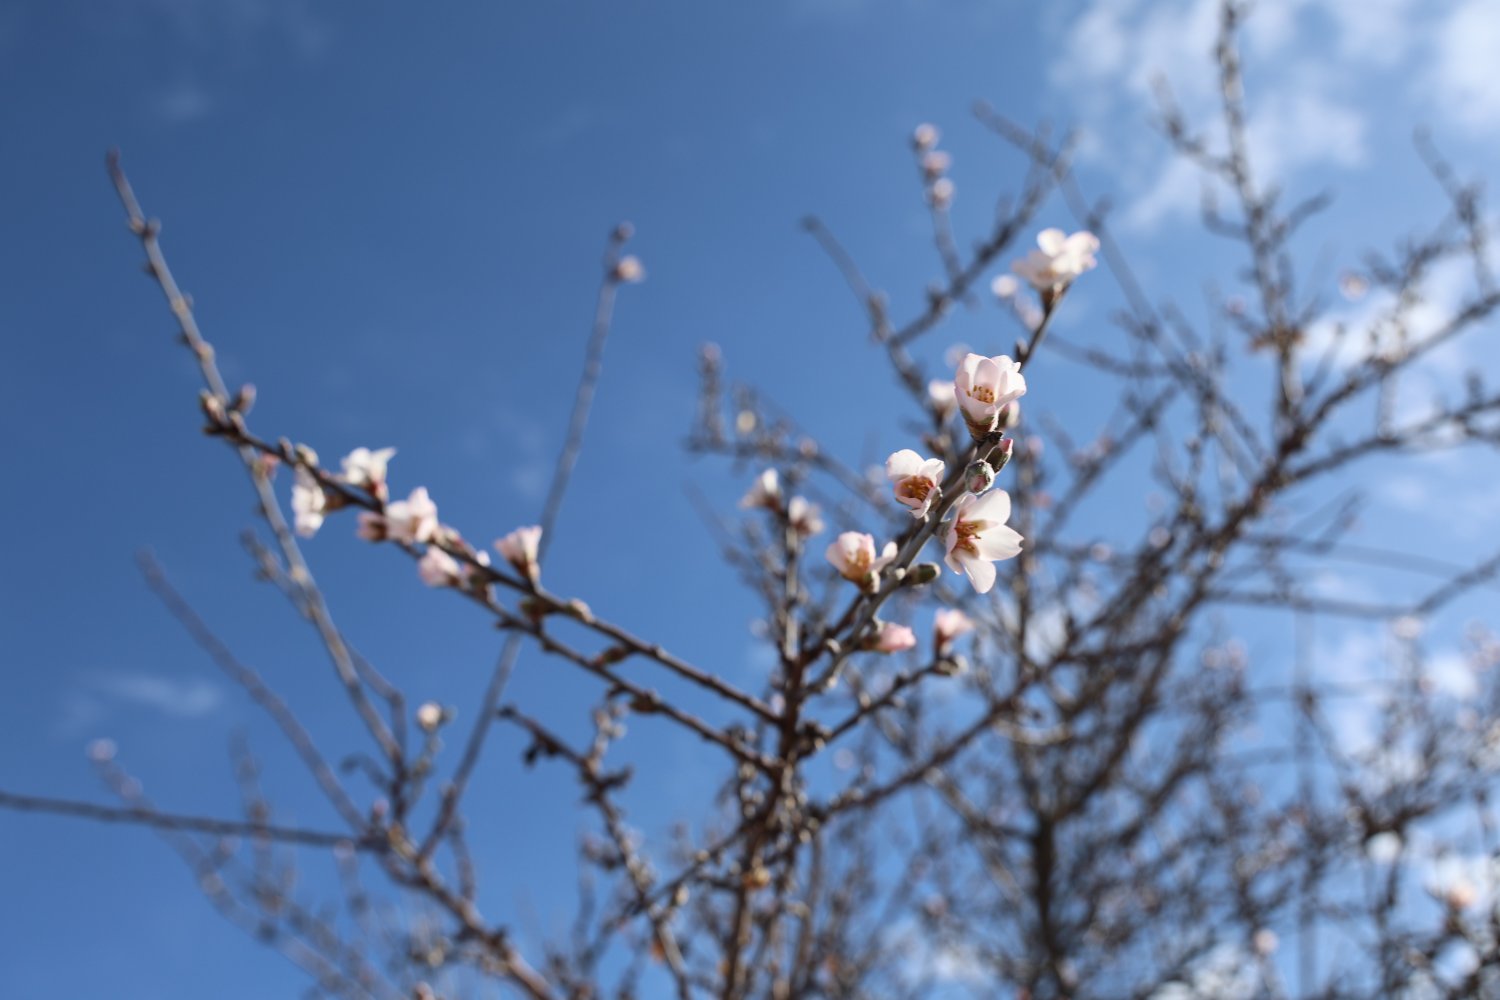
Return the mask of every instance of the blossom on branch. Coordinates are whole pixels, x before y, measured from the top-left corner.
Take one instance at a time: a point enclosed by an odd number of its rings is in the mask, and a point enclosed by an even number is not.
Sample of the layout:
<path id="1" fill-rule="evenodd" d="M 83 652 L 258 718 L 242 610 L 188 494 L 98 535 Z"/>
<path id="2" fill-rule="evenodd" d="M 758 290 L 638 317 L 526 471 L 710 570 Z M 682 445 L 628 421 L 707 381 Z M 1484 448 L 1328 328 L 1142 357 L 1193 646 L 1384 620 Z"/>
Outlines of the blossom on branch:
<path id="1" fill-rule="evenodd" d="M 418 573 L 423 582 L 432 587 L 455 586 L 461 581 L 461 566 L 450 554 L 435 546 L 430 546 L 418 563 Z"/>
<path id="2" fill-rule="evenodd" d="M 759 475 L 750 489 L 740 500 L 739 506 L 745 509 L 762 508 L 774 511 L 780 509 L 782 494 L 777 471 L 773 468 L 768 468 Z"/>
<path id="3" fill-rule="evenodd" d="M 975 626 L 973 622 L 962 610 L 954 608 L 941 608 L 935 612 L 933 630 L 935 652 L 939 656 L 948 655 L 953 643 L 957 638 L 974 630 Z"/>
<path id="4" fill-rule="evenodd" d="M 913 648 L 916 644 L 916 638 L 912 629 L 906 626 L 879 620 L 876 624 L 876 630 L 869 642 L 868 648 L 878 652 L 890 653 L 903 651 Z"/>
<path id="5" fill-rule="evenodd" d="M 889 456 L 886 463 L 886 474 L 894 482 L 894 495 L 899 502 L 911 509 L 912 516 L 919 519 L 926 517 L 932 505 L 941 495 L 940 485 L 946 465 L 941 459 L 925 459 L 912 449 L 902 449 Z"/>
<path id="6" fill-rule="evenodd" d="M 895 542 L 888 542 L 877 558 L 874 539 L 871 535 L 850 531 L 841 534 L 826 550 L 828 560 L 842 576 L 870 593 L 879 589 L 879 571 L 896 559 L 898 550 Z"/>
<path id="7" fill-rule="evenodd" d="M 303 537 L 312 537 L 322 525 L 328 506 L 328 498 L 322 486 L 308 469 L 298 465 L 291 495 L 291 505 L 294 517 L 294 527 L 297 534 Z"/>
<path id="8" fill-rule="evenodd" d="M 364 489 L 376 498 L 384 499 L 387 493 L 386 486 L 387 465 L 396 452 L 396 448 L 386 448 L 373 450 L 359 446 L 342 459 L 343 478 L 353 487 Z"/>
<path id="9" fill-rule="evenodd" d="M 1006 524 L 1011 511 L 1011 502 L 1007 491 L 996 489 L 979 497 L 967 494 L 954 506 L 954 517 L 946 526 L 945 540 L 946 548 L 945 562 L 955 573 L 964 572 L 978 593 L 986 593 L 993 587 L 996 577 L 993 561 L 1013 558 L 1021 552 L 1023 537 Z"/>
<path id="10" fill-rule="evenodd" d="M 1067 236 L 1061 229 L 1048 228 L 1037 235 L 1038 249 L 1030 251 L 1027 256 L 1014 262 L 1012 268 L 1016 274 L 1031 284 L 1044 297 L 1044 303 L 1048 304 L 1077 277 L 1096 266 L 1094 254 L 1100 247 L 1099 239 L 1085 230 Z"/>
<path id="11" fill-rule="evenodd" d="M 956 372 L 954 382 L 955 393 L 972 436 L 979 441 L 997 429 L 1002 409 L 1025 394 L 1027 390 L 1024 376 L 1020 373 L 1020 364 L 1006 355 L 987 357 L 971 353 L 964 357 Z"/>
<path id="12" fill-rule="evenodd" d="M 787 506 L 787 519 L 791 528 L 805 539 L 819 533 L 825 528 L 819 507 L 800 495 L 792 497 Z"/>
<path id="13" fill-rule="evenodd" d="M 500 555 L 523 575 L 534 583 L 539 579 L 539 548 L 543 530 L 540 526 L 533 525 L 518 528 L 496 541 L 495 546 Z"/>
<path id="14" fill-rule="evenodd" d="M 409 494 L 408 499 L 387 505 L 384 512 L 386 537 L 398 542 L 410 544 L 430 542 L 438 530 L 437 509 L 425 487 L 418 487 Z M 362 533 L 365 525 L 361 525 Z"/>

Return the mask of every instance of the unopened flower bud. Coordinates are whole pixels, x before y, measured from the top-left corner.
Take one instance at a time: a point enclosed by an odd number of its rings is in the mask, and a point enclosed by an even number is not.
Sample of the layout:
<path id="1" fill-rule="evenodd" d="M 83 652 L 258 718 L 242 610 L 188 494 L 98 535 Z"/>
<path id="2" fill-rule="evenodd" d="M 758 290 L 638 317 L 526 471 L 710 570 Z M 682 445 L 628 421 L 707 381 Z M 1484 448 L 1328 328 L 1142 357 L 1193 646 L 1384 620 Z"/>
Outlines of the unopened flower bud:
<path id="1" fill-rule="evenodd" d="M 239 388 L 231 404 L 231 409 L 235 412 L 242 414 L 248 414 L 253 407 L 256 399 L 256 389 L 253 384 L 247 383 Z"/>
<path id="2" fill-rule="evenodd" d="M 997 473 L 1007 465 L 1013 456 L 1014 448 L 1014 438 L 1005 438 L 992 450 L 990 458 Z"/>
<path id="3" fill-rule="evenodd" d="M 914 130 L 911 138 L 912 146 L 919 151 L 927 151 L 936 146 L 940 134 L 938 128 L 930 123 L 920 123 Z"/>
<path id="4" fill-rule="evenodd" d="M 921 586 L 932 582 L 937 579 L 940 574 L 941 567 L 935 563 L 928 562 L 914 565 L 908 571 L 904 581 L 911 586 Z"/>
<path id="5" fill-rule="evenodd" d="M 226 419 L 226 413 L 224 405 L 220 397 L 206 389 L 199 392 L 200 408 L 211 425 L 217 426 L 223 424 Z"/>
<path id="6" fill-rule="evenodd" d="M 977 460 L 969 465 L 965 473 L 965 487 L 969 492 L 977 494 L 982 493 L 989 489 L 995 480 L 995 470 L 986 460 Z"/>

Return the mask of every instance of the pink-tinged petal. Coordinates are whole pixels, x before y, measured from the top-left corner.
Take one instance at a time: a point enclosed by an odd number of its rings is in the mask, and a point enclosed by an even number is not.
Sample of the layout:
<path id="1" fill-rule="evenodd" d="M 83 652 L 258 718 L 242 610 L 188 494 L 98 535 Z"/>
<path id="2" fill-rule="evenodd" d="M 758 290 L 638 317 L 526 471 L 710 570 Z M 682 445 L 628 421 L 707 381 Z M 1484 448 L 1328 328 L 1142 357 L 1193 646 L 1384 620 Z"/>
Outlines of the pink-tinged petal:
<path id="1" fill-rule="evenodd" d="M 884 547 L 879 557 L 872 564 L 871 568 L 878 571 L 888 565 L 895 560 L 898 554 L 898 547 L 894 541 L 888 541 Z"/>
<path id="2" fill-rule="evenodd" d="M 975 540 L 979 555 L 985 560 L 1006 560 L 1019 555 L 1022 550 L 1024 538 L 1017 532 L 1005 524 L 992 524 Z"/>
<path id="3" fill-rule="evenodd" d="M 912 449 L 902 449 L 890 455 L 886 463 L 886 475 L 893 479 L 903 479 L 920 473 L 923 467 L 923 461 L 920 455 Z"/>
<path id="4" fill-rule="evenodd" d="M 1011 513 L 1011 499 L 1004 489 L 994 489 L 975 499 L 971 504 L 967 505 L 963 514 L 965 520 L 974 521 L 983 521 L 992 525 L 1006 523 Z"/>
<path id="5" fill-rule="evenodd" d="M 982 594 L 988 593 L 993 587 L 996 579 L 996 571 L 993 563 L 985 559 L 972 557 L 963 560 L 963 568 L 976 592 Z"/>
<path id="6" fill-rule="evenodd" d="M 941 484 L 946 466 L 942 460 L 934 458 L 924 462 L 918 471 L 918 475 L 922 476 L 930 480 L 935 484 Z"/>

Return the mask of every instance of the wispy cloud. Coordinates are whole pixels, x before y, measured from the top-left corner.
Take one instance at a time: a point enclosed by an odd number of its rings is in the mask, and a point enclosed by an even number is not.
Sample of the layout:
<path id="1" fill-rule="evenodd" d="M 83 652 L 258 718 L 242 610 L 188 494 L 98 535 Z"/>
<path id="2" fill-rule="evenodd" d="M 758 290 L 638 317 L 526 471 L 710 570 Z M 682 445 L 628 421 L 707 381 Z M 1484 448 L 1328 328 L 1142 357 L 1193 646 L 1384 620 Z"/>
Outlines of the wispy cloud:
<path id="1" fill-rule="evenodd" d="M 65 699 L 60 727 L 64 736 L 76 736 L 91 730 L 107 720 L 132 711 L 143 711 L 177 719 L 201 718 L 216 712 L 223 703 L 223 691 L 219 685 L 202 678 L 177 678 L 146 673 L 109 671 L 85 674 Z"/>

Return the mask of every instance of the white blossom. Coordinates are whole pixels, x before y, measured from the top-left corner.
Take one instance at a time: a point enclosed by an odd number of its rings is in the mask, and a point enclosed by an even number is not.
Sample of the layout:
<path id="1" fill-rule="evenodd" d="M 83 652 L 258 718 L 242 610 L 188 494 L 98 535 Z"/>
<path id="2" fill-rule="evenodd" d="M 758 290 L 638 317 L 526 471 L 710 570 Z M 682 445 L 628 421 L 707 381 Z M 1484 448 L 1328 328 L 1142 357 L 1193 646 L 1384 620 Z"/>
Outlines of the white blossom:
<path id="1" fill-rule="evenodd" d="M 1077 277 L 1096 266 L 1094 254 L 1100 247 L 1098 238 L 1084 230 L 1067 236 L 1061 229 L 1048 228 L 1037 235 L 1038 249 L 1013 263 L 1012 270 L 1046 296 L 1057 294 Z"/>
<path id="2" fill-rule="evenodd" d="M 820 533 L 825 526 L 818 506 L 800 495 L 793 496 L 788 503 L 787 512 L 788 522 L 794 531 L 805 538 Z"/>
<path id="3" fill-rule="evenodd" d="M 322 487 L 312 473 L 304 467 L 298 466 L 291 496 L 291 505 L 294 517 L 295 532 L 302 537 L 312 537 L 322 525 L 327 507 L 327 497 Z"/>
<path id="4" fill-rule="evenodd" d="M 386 506 L 384 514 L 386 535 L 390 539 L 408 544 L 430 542 L 438 530 L 437 509 L 425 487 L 418 487 L 412 491 L 407 500 L 394 502 Z"/>
<path id="5" fill-rule="evenodd" d="M 739 506 L 746 509 L 763 508 L 774 511 L 780 508 L 782 494 L 777 471 L 773 468 L 768 468 L 759 474 L 749 490 L 740 500 Z"/>
<path id="6" fill-rule="evenodd" d="M 850 531 L 841 534 L 826 550 L 826 557 L 842 576 L 866 590 L 873 592 L 879 588 L 879 572 L 896 558 L 898 550 L 895 542 L 888 542 L 877 557 L 874 538 L 868 534 Z"/>
<path id="7" fill-rule="evenodd" d="M 899 502 L 910 508 L 912 516 L 919 519 L 926 517 L 932 505 L 941 495 L 940 484 L 943 478 L 945 463 L 940 459 L 925 459 L 912 449 L 902 449 L 889 456 L 886 463 L 886 474 L 894 484 L 894 495 Z"/>
<path id="8" fill-rule="evenodd" d="M 942 608 L 935 611 L 933 632 L 936 651 L 940 656 L 946 654 L 954 641 L 959 637 L 973 631 L 975 627 L 974 623 L 962 610 L 954 608 Z"/>
<path id="9" fill-rule="evenodd" d="M 969 494 L 960 499 L 954 508 L 954 518 L 947 524 L 945 536 L 946 549 L 945 562 L 955 572 L 965 573 L 978 593 L 986 593 L 993 587 L 996 577 L 993 561 L 1013 558 L 1021 552 L 1023 538 L 1006 524 L 1011 511 L 1011 502 L 1007 491 L 996 489 L 979 497 Z"/>
<path id="10" fill-rule="evenodd" d="M 461 581 L 461 567 L 457 560 L 443 550 L 434 545 L 428 548 L 418 563 L 418 573 L 423 582 L 432 587 L 454 586 Z"/>
<path id="11" fill-rule="evenodd" d="M 388 463 L 396 452 L 396 448 L 385 448 L 374 450 L 359 446 L 342 459 L 343 478 L 353 487 L 364 489 L 375 496 L 384 497 L 386 490 L 386 480 Z"/>
<path id="12" fill-rule="evenodd" d="M 517 528 L 495 542 L 495 547 L 503 558 L 526 577 L 534 582 L 539 578 L 539 561 L 540 542 L 543 530 L 540 526 L 532 525 Z"/>
<path id="13" fill-rule="evenodd" d="M 997 429 L 1002 409 L 1026 393 L 1026 381 L 1020 370 L 1020 364 L 1006 355 L 987 357 L 971 353 L 960 362 L 954 380 L 955 395 L 971 433 L 977 440 Z"/>

